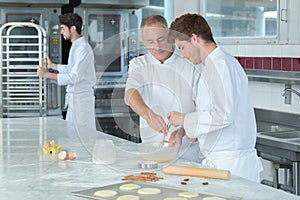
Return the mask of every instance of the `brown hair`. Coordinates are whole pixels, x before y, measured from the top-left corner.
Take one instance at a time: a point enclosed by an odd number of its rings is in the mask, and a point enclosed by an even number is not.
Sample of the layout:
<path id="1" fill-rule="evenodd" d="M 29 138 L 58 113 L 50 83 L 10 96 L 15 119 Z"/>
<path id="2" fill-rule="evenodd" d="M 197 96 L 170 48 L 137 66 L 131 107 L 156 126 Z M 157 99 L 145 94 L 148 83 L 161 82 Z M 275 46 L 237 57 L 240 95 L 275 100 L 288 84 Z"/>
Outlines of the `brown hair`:
<path id="1" fill-rule="evenodd" d="M 164 27 L 164 28 L 168 28 L 168 25 L 166 20 L 163 16 L 159 15 L 151 15 L 147 17 L 142 20 L 141 24 L 141 28 L 142 28 L 147 25 L 150 25 L 157 22 L 161 23 Z"/>
<path id="2" fill-rule="evenodd" d="M 77 27 L 76 28 L 77 33 L 80 34 L 81 34 L 82 24 L 82 19 L 78 14 L 74 13 L 67 13 L 59 16 L 59 20 L 60 24 L 67 26 L 69 29 L 73 26 Z"/>
<path id="3" fill-rule="evenodd" d="M 193 33 L 200 37 L 207 42 L 211 42 L 215 43 L 211 30 L 211 29 L 207 22 L 201 15 L 197 14 L 192 14 L 188 13 L 181 16 L 175 19 L 176 20 L 171 23 L 169 38 L 170 39 L 174 41 L 175 39 L 190 41 L 192 34 Z"/>

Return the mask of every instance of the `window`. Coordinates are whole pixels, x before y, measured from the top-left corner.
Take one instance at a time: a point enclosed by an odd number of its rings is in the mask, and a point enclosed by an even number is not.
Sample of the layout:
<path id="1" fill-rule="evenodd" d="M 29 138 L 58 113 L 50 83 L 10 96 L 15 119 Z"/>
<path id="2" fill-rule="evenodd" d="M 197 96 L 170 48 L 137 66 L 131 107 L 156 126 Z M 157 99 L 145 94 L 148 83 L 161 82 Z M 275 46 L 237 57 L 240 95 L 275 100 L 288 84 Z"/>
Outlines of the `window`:
<path id="1" fill-rule="evenodd" d="M 205 16 L 212 29 L 215 38 L 223 39 L 238 38 L 242 39 L 265 38 L 276 38 L 278 33 L 278 15 L 277 0 L 206 0 L 206 7 Z"/>

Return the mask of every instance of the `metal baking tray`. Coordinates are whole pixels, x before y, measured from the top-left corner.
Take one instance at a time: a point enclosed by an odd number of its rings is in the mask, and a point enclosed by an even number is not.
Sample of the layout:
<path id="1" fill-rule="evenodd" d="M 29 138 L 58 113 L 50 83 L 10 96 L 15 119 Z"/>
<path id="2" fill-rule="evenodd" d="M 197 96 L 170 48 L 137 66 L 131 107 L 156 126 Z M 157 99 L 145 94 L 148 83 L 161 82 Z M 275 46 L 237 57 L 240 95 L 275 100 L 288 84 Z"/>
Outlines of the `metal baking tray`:
<path id="1" fill-rule="evenodd" d="M 119 196 L 131 194 L 132 195 L 136 195 L 140 197 L 140 200 L 153 200 L 154 198 L 159 200 L 163 200 L 164 198 L 171 197 L 178 197 L 179 192 L 185 192 L 189 190 L 187 190 L 177 189 L 173 187 L 170 186 L 170 187 L 163 185 L 146 182 L 132 181 L 123 181 L 118 183 L 117 183 L 100 187 L 97 187 L 89 189 L 73 192 L 72 191 L 72 195 L 91 199 L 110 200 L 116 200 Z M 141 188 L 149 188 L 149 187 L 153 188 L 157 188 L 161 190 L 161 193 L 156 195 L 148 195 L 138 194 L 138 188 L 137 190 L 125 191 L 119 189 L 120 186 L 128 183 L 132 183 L 137 184 L 141 186 Z M 239 200 L 242 198 L 236 197 L 231 197 L 214 194 L 203 193 L 199 192 L 199 196 L 195 198 L 187 198 L 190 200 L 200 200 L 204 198 L 205 197 L 219 197 L 223 198 L 227 200 Z M 108 198 L 103 198 L 95 196 L 94 197 L 94 193 L 99 190 L 112 190 L 117 191 L 118 195 Z"/>

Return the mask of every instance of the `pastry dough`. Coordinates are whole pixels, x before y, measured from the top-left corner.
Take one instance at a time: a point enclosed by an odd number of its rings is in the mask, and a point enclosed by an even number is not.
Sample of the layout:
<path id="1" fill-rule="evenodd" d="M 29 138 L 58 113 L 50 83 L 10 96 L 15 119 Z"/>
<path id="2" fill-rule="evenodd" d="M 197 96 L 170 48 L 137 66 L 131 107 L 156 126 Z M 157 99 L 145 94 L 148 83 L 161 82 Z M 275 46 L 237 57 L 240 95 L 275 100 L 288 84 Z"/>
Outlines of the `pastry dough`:
<path id="1" fill-rule="evenodd" d="M 139 200 L 140 199 L 139 196 L 133 195 L 122 195 L 124 196 L 120 196 L 116 199 L 119 200 Z"/>
<path id="2" fill-rule="evenodd" d="M 167 197 L 169 198 L 164 198 L 164 200 L 188 200 L 186 198 L 182 197 Z"/>
<path id="3" fill-rule="evenodd" d="M 204 200 L 227 200 L 225 198 L 217 197 L 211 196 L 213 197 L 206 197 L 202 199 Z"/>
<path id="4" fill-rule="evenodd" d="M 181 192 L 177 195 L 180 197 L 189 198 L 194 198 L 199 196 L 199 193 L 195 192 L 185 191 L 187 192 Z"/>
<path id="5" fill-rule="evenodd" d="M 106 198 L 116 196 L 118 193 L 116 191 L 112 190 L 99 190 L 95 192 L 94 195 L 95 196 L 102 197 Z"/>
<path id="6" fill-rule="evenodd" d="M 140 194 L 151 195 L 156 195 L 161 193 L 161 190 L 157 188 L 142 188 L 138 190 L 139 195 Z"/>
<path id="7" fill-rule="evenodd" d="M 141 187 L 141 186 L 137 184 L 130 183 L 128 184 L 124 184 L 120 186 L 120 189 L 123 190 L 127 191 L 132 190 L 140 189 Z"/>

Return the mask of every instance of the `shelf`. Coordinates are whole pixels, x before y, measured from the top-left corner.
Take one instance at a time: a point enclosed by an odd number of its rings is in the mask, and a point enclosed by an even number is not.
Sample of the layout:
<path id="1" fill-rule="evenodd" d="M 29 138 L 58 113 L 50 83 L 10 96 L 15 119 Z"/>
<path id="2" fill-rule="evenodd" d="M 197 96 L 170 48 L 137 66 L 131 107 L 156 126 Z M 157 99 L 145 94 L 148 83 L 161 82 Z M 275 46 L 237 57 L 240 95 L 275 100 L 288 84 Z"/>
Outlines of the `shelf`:
<path id="1" fill-rule="evenodd" d="M 249 82 L 250 81 L 266 82 L 275 83 L 294 84 L 300 84 L 300 72 L 283 71 L 269 70 L 261 70 L 249 69 L 245 69 L 246 74 L 247 74 Z"/>

